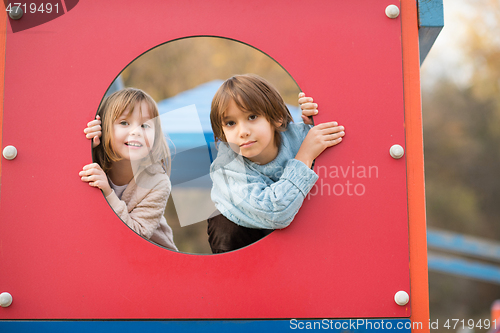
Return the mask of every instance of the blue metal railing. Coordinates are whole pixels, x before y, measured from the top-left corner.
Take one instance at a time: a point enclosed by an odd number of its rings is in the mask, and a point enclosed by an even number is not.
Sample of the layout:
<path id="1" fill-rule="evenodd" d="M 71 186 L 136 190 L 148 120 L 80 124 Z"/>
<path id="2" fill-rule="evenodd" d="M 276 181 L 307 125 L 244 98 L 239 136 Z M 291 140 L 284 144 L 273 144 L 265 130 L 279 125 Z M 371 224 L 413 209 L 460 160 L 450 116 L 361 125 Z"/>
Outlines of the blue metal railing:
<path id="1" fill-rule="evenodd" d="M 487 262 L 481 262 L 476 260 L 461 258 L 454 255 L 462 255 L 488 261 L 500 262 L 500 243 L 475 237 L 439 230 L 430 229 L 427 233 L 427 242 L 430 249 L 445 251 L 453 255 L 430 253 L 428 255 L 428 264 L 429 270 L 437 271 L 485 281 L 493 283 L 500 284 L 500 266 Z"/>

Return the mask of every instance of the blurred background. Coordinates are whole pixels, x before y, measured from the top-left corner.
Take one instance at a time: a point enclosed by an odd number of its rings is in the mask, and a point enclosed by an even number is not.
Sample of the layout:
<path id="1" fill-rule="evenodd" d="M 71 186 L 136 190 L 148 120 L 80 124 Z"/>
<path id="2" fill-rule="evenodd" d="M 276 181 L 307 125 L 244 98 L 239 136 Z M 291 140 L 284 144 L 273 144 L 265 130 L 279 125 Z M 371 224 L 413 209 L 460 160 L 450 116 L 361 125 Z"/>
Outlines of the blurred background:
<path id="1" fill-rule="evenodd" d="M 498 258 L 498 243 L 500 232 L 500 25 L 500 0 L 444 0 L 444 27 L 421 67 L 426 185 L 427 223 L 429 232 L 434 230 L 447 231 L 477 237 L 480 242 L 475 244 L 484 244 L 497 251 L 497 255 L 481 258 L 476 256 L 460 255 L 466 263 L 484 264 L 493 269 L 482 278 L 472 278 L 459 274 L 449 274 L 430 267 L 429 276 L 430 315 L 432 321 L 439 319 L 441 332 L 459 331 L 441 327 L 447 319 L 490 319 L 490 308 L 494 300 L 500 299 L 500 288 Z M 436 252 L 429 242 L 429 256 Z M 483 328 L 474 327 L 473 331 L 487 331 Z"/>

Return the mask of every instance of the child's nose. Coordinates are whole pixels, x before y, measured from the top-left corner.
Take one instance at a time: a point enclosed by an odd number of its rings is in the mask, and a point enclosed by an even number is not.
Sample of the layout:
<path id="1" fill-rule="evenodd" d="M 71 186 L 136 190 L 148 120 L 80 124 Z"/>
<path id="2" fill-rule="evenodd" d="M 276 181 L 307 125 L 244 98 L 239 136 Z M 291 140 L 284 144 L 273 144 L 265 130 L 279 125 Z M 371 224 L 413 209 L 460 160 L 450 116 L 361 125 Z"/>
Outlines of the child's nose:
<path id="1" fill-rule="evenodd" d="M 142 130 L 141 126 L 135 126 L 131 128 L 130 135 L 140 135 L 142 134 Z"/>
<path id="2" fill-rule="evenodd" d="M 249 135 L 250 134 L 250 130 L 248 126 L 244 125 L 240 125 L 239 131 L 240 133 L 240 137 L 245 137 Z"/>

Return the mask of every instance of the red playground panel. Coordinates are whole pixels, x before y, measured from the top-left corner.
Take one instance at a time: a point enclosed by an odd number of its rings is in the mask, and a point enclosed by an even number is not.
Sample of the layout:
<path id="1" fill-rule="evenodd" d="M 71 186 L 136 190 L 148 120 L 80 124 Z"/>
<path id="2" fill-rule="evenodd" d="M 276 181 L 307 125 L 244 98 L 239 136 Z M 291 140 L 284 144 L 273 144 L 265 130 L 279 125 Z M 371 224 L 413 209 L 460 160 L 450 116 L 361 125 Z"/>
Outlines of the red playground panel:
<path id="1" fill-rule="evenodd" d="M 65 13 L 34 27 L 14 30 L 15 22 L 7 25 L 2 146 L 14 145 L 19 155 L 13 160 L 2 159 L 0 209 L 0 292 L 7 291 L 15 297 L 11 307 L 0 309 L 0 319 L 130 319 L 343 318 L 410 317 L 410 304 L 398 306 L 393 298 L 398 291 L 410 292 L 406 157 L 395 159 L 388 152 L 393 145 L 405 146 L 401 17 L 389 18 L 384 11 L 391 3 L 400 8 L 399 1 L 375 0 L 349 1 L 275 1 L 253 0 L 171 1 L 153 0 L 141 5 L 137 1 L 108 0 L 104 1 L 81 1 Z M 291 225 L 246 248 L 219 255 L 197 255 L 178 253 L 161 248 L 139 237 L 119 220 L 100 193 L 82 182 L 76 173 L 91 160 L 90 143 L 83 134 L 82 129 L 95 113 L 107 88 L 124 67 L 141 54 L 162 43 L 190 36 L 218 36 L 246 43 L 266 53 L 286 69 L 302 89 L 319 103 L 321 112 L 316 121 L 336 120 L 347 128 L 343 144 L 324 153 L 316 160 L 315 169 L 320 178 Z"/>

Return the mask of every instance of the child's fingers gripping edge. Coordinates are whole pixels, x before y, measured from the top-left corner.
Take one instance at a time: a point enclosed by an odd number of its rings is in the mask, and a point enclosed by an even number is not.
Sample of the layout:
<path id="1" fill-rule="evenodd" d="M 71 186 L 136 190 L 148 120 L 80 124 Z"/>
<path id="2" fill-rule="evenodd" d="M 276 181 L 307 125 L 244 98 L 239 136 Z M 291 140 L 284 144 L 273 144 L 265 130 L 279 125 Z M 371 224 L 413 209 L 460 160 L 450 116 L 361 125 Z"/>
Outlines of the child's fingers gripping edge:
<path id="1" fill-rule="evenodd" d="M 309 97 L 300 97 L 298 101 L 301 107 L 303 107 L 301 106 L 307 103 L 312 103 L 314 102 L 313 98 Z"/>
<path id="2" fill-rule="evenodd" d="M 86 138 L 89 139 L 94 139 L 94 137 L 99 137 L 103 134 L 102 133 L 101 131 L 96 131 L 98 132 L 90 132 L 86 134 Z"/>
<path id="3" fill-rule="evenodd" d="M 316 109 L 303 109 L 302 111 L 302 115 L 305 116 L 314 116 L 318 114 L 318 110 Z"/>
<path id="4" fill-rule="evenodd" d="M 336 139 L 344 137 L 345 133 L 346 132 L 341 131 L 340 132 L 332 133 L 333 134 L 328 134 L 324 136 L 325 140 L 329 141 L 336 140 Z"/>
<path id="5" fill-rule="evenodd" d="M 338 123 L 336 122 L 324 122 L 326 123 L 321 123 L 316 125 L 315 128 L 317 128 L 319 130 L 327 129 L 338 126 Z"/>
<path id="6" fill-rule="evenodd" d="M 328 142 L 327 146 L 330 147 L 334 146 L 340 143 L 340 141 L 341 143 L 343 139 L 344 138 L 340 137 L 329 141 Z"/>
<path id="7" fill-rule="evenodd" d="M 102 181 L 98 180 L 93 181 L 89 182 L 89 185 L 93 187 L 101 188 L 102 184 Z"/>
<path id="8" fill-rule="evenodd" d="M 101 131 L 101 122 L 100 118 L 95 119 L 87 123 L 87 127 L 85 128 L 84 129 L 84 133 L 86 134 L 98 131 Z M 89 138 L 88 135 L 87 138 Z"/>
<path id="9" fill-rule="evenodd" d="M 309 125 L 313 125 L 313 123 L 311 119 L 305 115 L 301 115 L 301 117 L 304 123 Z"/>
<path id="10" fill-rule="evenodd" d="M 99 118 L 95 118 L 97 119 L 92 120 L 89 122 L 87 124 L 88 127 L 93 126 L 100 124 L 101 124 L 101 120 Z"/>
<path id="11" fill-rule="evenodd" d="M 102 169 L 98 163 L 90 163 L 92 164 L 88 164 L 83 167 L 84 172 L 85 171 L 88 170 L 97 170 L 102 171 Z"/>
<path id="12" fill-rule="evenodd" d="M 337 133 L 344 132 L 345 130 L 346 129 L 342 126 L 335 126 L 331 127 L 328 127 L 321 130 L 324 135 L 336 134 Z"/>
<path id="13" fill-rule="evenodd" d="M 93 148 L 94 148 L 100 144 L 100 135 L 96 135 L 93 139 Z"/>
<path id="14" fill-rule="evenodd" d="M 90 133 L 94 132 L 101 131 L 102 127 L 101 128 L 101 124 L 93 124 L 88 126 L 84 129 L 84 133 Z"/>

